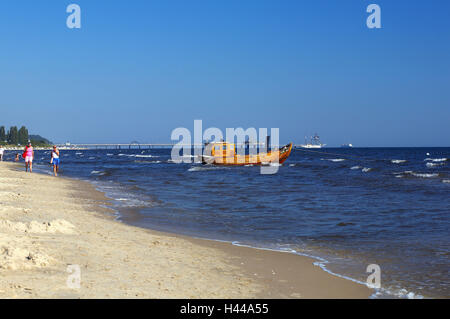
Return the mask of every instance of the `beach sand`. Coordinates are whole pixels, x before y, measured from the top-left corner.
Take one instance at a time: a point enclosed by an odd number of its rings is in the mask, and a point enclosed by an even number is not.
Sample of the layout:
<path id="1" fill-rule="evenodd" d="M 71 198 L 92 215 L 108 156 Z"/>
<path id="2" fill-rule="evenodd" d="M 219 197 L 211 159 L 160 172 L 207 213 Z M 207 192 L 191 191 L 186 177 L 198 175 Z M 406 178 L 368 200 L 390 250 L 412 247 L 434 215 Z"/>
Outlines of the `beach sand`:
<path id="1" fill-rule="evenodd" d="M 108 200 L 89 183 L 75 180 L 34 173 L 25 173 L 21 164 L 0 162 L 0 298 L 368 298 L 372 291 L 365 286 L 333 276 L 313 265 L 314 259 L 286 253 L 239 247 L 226 243 L 197 239 L 138 228 L 116 221 L 112 211 L 107 208 Z M 80 289 L 69 285 L 75 274 L 78 267 L 80 271 Z M 76 271 L 68 272 L 68 267 Z"/>

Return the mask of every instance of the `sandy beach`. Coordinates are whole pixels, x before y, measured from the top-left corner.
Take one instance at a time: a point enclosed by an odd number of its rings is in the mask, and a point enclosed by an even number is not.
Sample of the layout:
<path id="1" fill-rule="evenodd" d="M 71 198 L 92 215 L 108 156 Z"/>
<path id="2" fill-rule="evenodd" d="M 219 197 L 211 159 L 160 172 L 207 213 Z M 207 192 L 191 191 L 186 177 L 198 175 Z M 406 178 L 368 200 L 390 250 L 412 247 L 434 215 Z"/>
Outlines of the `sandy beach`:
<path id="1" fill-rule="evenodd" d="M 195 239 L 153 231 L 127 225 L 116 220 L 112 210 L 107 208 L 107 198 L 89 183 L 65 178 L 55 178 L 49 175 L 24 172 L 22 164 L 0 162 L 0 298 L 368 298 L 372 291 L 365 286 L 333 276 L 313 265 L 313 259 L 286 253 L 239 247 L 226 243 Z M 67 283 L 73 265 L 80 268 L 80 288 L 69 287 Z"/>

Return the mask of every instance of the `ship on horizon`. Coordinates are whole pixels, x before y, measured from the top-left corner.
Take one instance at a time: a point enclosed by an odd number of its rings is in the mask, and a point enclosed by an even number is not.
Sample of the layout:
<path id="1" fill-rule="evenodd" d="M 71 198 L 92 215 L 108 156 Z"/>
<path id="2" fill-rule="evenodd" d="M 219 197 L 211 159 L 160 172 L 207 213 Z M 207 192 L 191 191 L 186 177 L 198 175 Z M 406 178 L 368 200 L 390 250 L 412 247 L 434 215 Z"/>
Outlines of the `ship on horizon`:
<path id="1" fill-rule="evenodd" d="M 323 144 L 320 142 L 320 138 L 316 133 L 315 135 L 310 137 L 309 142 L 307 136 L 305 136 L 305 144 L 301 144 L 300 147 L 303 148 L 321 148 L 325 146 L 327 144 Z"/>

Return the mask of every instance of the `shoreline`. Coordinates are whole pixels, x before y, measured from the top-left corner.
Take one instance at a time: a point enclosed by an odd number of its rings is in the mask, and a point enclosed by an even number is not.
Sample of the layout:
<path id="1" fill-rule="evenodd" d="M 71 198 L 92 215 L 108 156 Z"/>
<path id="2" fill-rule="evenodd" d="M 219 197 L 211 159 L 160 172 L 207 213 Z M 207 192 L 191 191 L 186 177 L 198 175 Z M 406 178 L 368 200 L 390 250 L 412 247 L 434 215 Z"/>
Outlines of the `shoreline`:
<path id="1" fill-rule="evenodd" d="M 373 291 L 364 285 L 331 275 L 313 264 L 316 259 L 289 253 L 237 246 L 230 243 L 160 232 L 130 225 L 116 219 L 111 209 L 107 209 L 109 199 L 88 182 L 67 178 L 57 178 L 38 173 L 28 174 L 15 168 L 23 167 L 15 163 L 1 162 L 0 167 L 0 233 L 5 233 L 0 242 L 0 297 L 5 298 L 369 298 Z M 70 289 L 65 286 L 68 274 L 65 267 L 70 264 L 80 264 L 82 280 L 80 289 Z"/>

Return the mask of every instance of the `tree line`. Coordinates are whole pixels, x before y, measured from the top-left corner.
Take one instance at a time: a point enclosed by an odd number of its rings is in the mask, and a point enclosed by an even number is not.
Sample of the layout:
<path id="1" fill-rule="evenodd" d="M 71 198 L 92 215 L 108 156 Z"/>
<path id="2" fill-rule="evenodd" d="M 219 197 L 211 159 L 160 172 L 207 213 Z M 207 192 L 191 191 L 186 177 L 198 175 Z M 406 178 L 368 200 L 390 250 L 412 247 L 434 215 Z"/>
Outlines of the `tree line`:
<path id="1" fill-rule="evenodd" d="M 16 125 L 9 128 L 11 129 L 7 130 L 6 130 L 4 126 L 0 126 L 0 143 L 2 144 L 19 145 L 25 145 L 27 144 L 29 140 L 29 136 L 28 129 L 24 126 L 22 126 L 19 130 Z"/>

